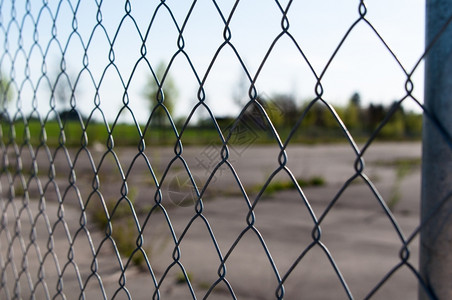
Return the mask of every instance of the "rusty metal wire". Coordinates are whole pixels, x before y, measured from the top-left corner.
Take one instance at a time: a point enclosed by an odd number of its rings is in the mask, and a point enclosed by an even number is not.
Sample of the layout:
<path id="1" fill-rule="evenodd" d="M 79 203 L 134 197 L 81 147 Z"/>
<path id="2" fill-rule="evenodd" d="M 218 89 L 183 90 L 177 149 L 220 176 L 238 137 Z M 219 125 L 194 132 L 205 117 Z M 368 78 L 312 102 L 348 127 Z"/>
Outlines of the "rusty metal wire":
<path id="1" fill-rule="evenodd" d="M 356 1 L 357 14 L 320 73 L 308 58 L 303 44 L 293 34 L 290 16 L 292 2 L 274 1 L 275 12 L 280 18 L 280 25 L 255 73 L 248 67 L 234 40 L 233 17 L 242 9 L 239 0 L 228 11 L 216 0 L 207 1 L 224 31 L 204 70 L 197 64 L 191 53 L 187 32 L 191 23 L 196 22 L 199 1 L 187 2 L 182 14 L 175 1 L 149 1 L 145 22 L 140 17 L 133 1 L 117 2 L 113 10 L 105 1 L 14 1 L 0 0 L 1 76 L 1 154 L 0 299 L 130 299 L 134 298 L 173 299 L 252 299 L 253 290 L 235 289 L 239 282 L 256 275 L 265 266 L 272 274 L 262 285 L 271 287 L 272 292 L 264 298 L 288 299 L 298 292 L 289 292 L 288 281 L 297 280 L 301 286 L 307 273 L 297 273 L 311 254 L 318 249 L 327 262 L 317 268 L 330 268 L 338 286 L 336 293 L 346 298 L 371 298 L 384 288 L 403 269 L 408 269 L 414 281 L 434 300 L 436 296 L 421 276 L 412 250 L 423 224 L 405 232 L 365 167 L 365 157 L 394 115 L 408 101 L 415 103 L 428 118 L 433 118 L 413 92 L 413 76 L 434 44 L 427 45 L 425 52 L 411 68 L 405 66 L 369 19 L 365 1 Z M 406 90 L 360 147 L 334 107 L 324 96 L 323 80 L 332 68 L 338 54 L 358 26 L 367 27 L 404 75 Z M 354 183 L 361 180 L 370 194 L 368 201 L 376 204 L 393 232 L 398 251 L 391 259 L 395 264 L 363 293 L 355 294 L 325 237 L 324 225 Z M 353 156 L 352 171 L 320 210 L 313 207 L 313 202 L 295 176 L 288 153 L 308 116 L 319 105 L 324 106 Z M 283 37 L 293 44 L 315 81 L 315 95 L 284 136 L 273 123 L 270 107 L 263 103 L 257 84 L 270 56 L 277 53 L 276 46 Z M 278 176 L 286 176 L 293 187 L 292 191 L 308 225 L 298 228 L 305 241 L 293 250 L 297 253 L 289 263 L 282 264 L 273 256 L 275 247 L 265 224 L 259 223 L 259 209 L 268 204 L 265 193 Z M 247 96 L 239 114 L 227 128 L 223 127 L 207 96 L 206 88 L 219 59 L 225 49 L 231 51 L 245 75 Z M 278 162 L 253 191 L 244 182 L 238 161 L 258 137 L 250 133 L 256 125 L 266 129 L 274 147 L 273 156 L 261 158 Z M 179 59 L 188 65 L 187 76 L 196 82 L 195 102 L 182 122 L 175 121 L 165 95 L 170 74 Z M 137 116 L 143 108 L 136 104 L 132 90 L 143 66 L 157 87 L 156 101 L 144 123 Z M 158 29 L 161 14 L 166 14 L 173 26 L 173 49 L 161 75 L 152 53 L 161 46 L 152 40 Z M 218 236 L 218 225 L 209 200 L 216 197 L 232 206 L 241 205 L 242 216 L 222 216 L 234 224 L 233 236 Z M 191 127 L 200 111 L 204 111 L 217 136 L 193 153 L 188 144 Z M 263 250 L 258 266 L 254 260 L 239 270 L 250 273 L 237 278 L 230 268 L 237 254 Z M 237 192 L 230 197 L 226 188 L 213 196 L 210 191 L 227 175 Z M 201 283 L 190 270 L 193 264 L 211 264 L 200 270 L 216 269 Z M 208 242 L 197 248 L 190 241 L 195 227 Z M 157 119 L 165 121 L 165 145 L 159 145 Z M 140 49 L 124 49 L 121 38 L 125 33 Z M 121 89 L 120 105 L 112 103 L 108 89 Z M 241 246 L 250 235 L 259 247 L 246 249 Z M 134 64 L 125 69 L 122 60 L 126 54 L 134 57 Z M 106 138 L 100 142 L 90 135 L 96 127 Z M 438 129 L 452 145 L 448 132 L 438 122 Z M 132 131 L 123 132 L 121 128 L 125 116 Z M 108 114 L 114 104 L 118 107 L 113 118 Z M 249 126 L 250 110 L 255 114 L 254 124 Z M 245 140 L 237 141 L 241 131 L 247 132 Z M 280 223 L 273 226 L 279 228 L 286 216 L 278 215 Z M 132 142 L 122 146 L 125 134 Z M 285 200 L 282 195 L 277 204 L 283 208 Z M 135 198 L 140 187 L 140 202 Z"/>

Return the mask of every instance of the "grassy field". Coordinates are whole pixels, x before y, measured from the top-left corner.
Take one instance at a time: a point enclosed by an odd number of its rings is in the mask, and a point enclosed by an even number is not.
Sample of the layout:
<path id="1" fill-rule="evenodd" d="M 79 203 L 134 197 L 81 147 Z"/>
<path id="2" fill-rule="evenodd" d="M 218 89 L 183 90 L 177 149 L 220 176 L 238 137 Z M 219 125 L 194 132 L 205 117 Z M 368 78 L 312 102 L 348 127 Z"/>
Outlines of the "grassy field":
<path id="1" fill-rule="evenodd" d="M 5 121 L 1 121 L 1 131 L 3 143 L 9 144 L 13 141 L 19 145 L 30 143 L 34 146 L 45 144 L 51 147 L 56 147 L 63 144 L 68 147 L 77 147 L 99 143 L 105 145 L 138 146 L 143 139 L 146 144 L 173 145 L 177 144 L 177 135 L 179 135 L 183 145 L 195 145 L 222 144 L 222 139 L 218 130 L 213 126 L 194 126 L 188 127 L 181 131 L 183 126 L 177 126 L 178 133 L 172 127 L 152 127 L 138 126 L 131 124 L 118 124 L 108 127 L 102 123 L 89 123 L 82 126 L 78 121 L 69 121 L 61 123 L 52 120 L 42 123 L 36 120 L 31 120 L 27 122 L 16 122 L 12 125 Z M 229 145 L 246 145 L 247 143 L 260 144 L 276 143 L 276 135 L 268 129 L 246 126 L 241 124 L 231 131 L 231 123 L 219 124 L 225 140 L 229 136 Z M 305 143 L 312 144 L 319 143 L 346 142 L 345 133 L 339 128 L 323 128 L 315 127 L 305 128 L 301 127 L 291 136 L 291 143 Z M 413 136 L 376 136 L 380 140 L 415 140 L 420 138 L 420 134 Z M 369 138 L 370 134 L 357 130 L 350 130 L 356 141 L 365 141 Z M 277 129 L 279 138 L 284 142 L 291 132 L 291 128 L 281 127 Z"/>

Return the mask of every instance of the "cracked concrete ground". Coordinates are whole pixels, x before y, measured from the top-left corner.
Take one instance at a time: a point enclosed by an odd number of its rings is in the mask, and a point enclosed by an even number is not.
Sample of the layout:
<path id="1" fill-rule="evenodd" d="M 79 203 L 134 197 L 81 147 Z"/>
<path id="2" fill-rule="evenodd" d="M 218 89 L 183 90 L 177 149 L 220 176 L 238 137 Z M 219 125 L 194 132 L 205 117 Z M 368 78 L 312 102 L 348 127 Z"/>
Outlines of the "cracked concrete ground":
<path id="1" fill-rule="evenodd" d="M 45 152 L 37 153 L 39 175 L 35 177 L 24 171 L 30 202 L 16 193 L 14 202 L 6 201 L 8 182 L 3 177 L 2 228 L 0 235 L 1 265 L 4 270 L 0 292 L 1 298 L 29 298 L 32 290 L 38 300 L 47 297 L 78 299 L 81 294 L 87 299 L 113 298 L 156 299 L 155 284 L 161 281 L 159 299 L 193 299 L 192 292 L 200 300 L 210 292 L 209 299 L 233 299 L 226 281 L 238 299 L 275 299 L 278 288 L 278 278 L 284 279 L 284 299 L 349 299 L 335 267 L 355 299 L 365 298 L 390 272 L 395 271 L 371 299 L 411 299 L 417 296 L 417 277 L 406 265 L 397 268 L 404 250 L 402 239 L 408 239 L 419 225 L 420 165 L 420 143 L 376 143 L 363 153 L 364 167 L 356 179 L 356 155 L 348 144 L 302 146 L 296 145 L 288 147 L 286 166 L 296 179 L 323 178 L 324 185 L 277 190 L 257 196 L 270 175 L 275 175 L 270 183 L 290 181 L 289 173 L 284 170 L 273 174 L 280 167 L 279 150 L 276 146 L 259 146 L 231 149 L 229 158 L 230 166 L 221 164 L 205 189 L 211 171 L 223 160 L 216 147 L 186 147 L 182 153 L 183 161 L 176 157 L 172 148 L 149 148 L 145 150 L 147 161 L 135 148 L 114 149 L 122 170 L 118 171 L 115 155 L 100 149 L 77 154 L 72 148 L 67 155 L 61 151 L 55 154 L 53 180 L 49 180 L 49 159 Z M 124 203 L 123 194 L 132 199 L 143 234 L 143 243 L 151 268 L 140 262 L 141 266 L 127 265 L 127 257 L 119 258 L 105 232 L 109 231 L 95 223 L 92 210 L 100 208 L 99 202 Z M 418 240 L 416 235 L 410 242 L 408 262 L 416 269 L 418 262 Z M 192 202 L 196 194 L 185 168 L 190 170 L 198 191 L 204 191 L 202 210 Z M 380 200 L 388 204 L 401 232 L 396 231 Z M 167 215 L 156 209 L 148 216 L 160 195 Z M 113 231 L 128 223 L 112 216 Z M 181 265 L 190 279 L 190 285 L 183 281 Z M 30 159 L 22 155 L 24 170 L 30 165 Z M 226 259 L 224 281 L 219 280 L 223 274 L 221 258 Z M 315 220 L 320 220 L 321 235 L 317 236 Z M 171 229 L 180 244 L 176 253 Z M 153 174 L 162 187 L 158 194 Z M 75 176 L 69 176 L 68 171 L 72 163 Z M 93 169 L 97 170 L 99 182 L 94 181 Z M 41 189 L 46 201 L 38 201 Z M 254 203 L 252 216 L 248 207 Z M 319 238 L 320 243 L 314 243 L 313 236 Z M 124 183 L 123 178 L 127 178 L 127 194 Z M 133 256 L 143 256 L 139 251 Z M 235 177 L 240 179 L 241 189 Z"/>

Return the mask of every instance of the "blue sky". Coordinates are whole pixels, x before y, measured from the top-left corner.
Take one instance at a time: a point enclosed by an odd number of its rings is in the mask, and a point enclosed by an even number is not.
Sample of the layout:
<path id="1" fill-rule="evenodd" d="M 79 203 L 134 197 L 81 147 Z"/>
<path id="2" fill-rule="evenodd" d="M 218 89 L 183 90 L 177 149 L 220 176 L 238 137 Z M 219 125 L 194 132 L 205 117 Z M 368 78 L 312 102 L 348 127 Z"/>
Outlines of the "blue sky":
<path id="1" fill-rule="evenodd" d="M 131 1 L 130 13 L 133 18 L 125 18 L 125 4 L 118 1 L 104 1 L 101 6 L 101 19 L 95 1 L 80 1 L 77 10 L 77 34 L 72 33 L 74 25 L 71 10 L 77 7 L 76 2 L 64 0 L 58 8 L 57 2 L 49 4 L 49 9 L 42 11 L 39 2 L 32 2 L 31 15 L 23 19 L 24 4 L 16 3 L 18 23 L 23 32 L 21 40 L 24 50 L 15 57 L 15 80 L 21 84 L 26 73 L 32 78 L 23 84 L 21 97 L 23 110 L 28 110 L 36 89 L 38 111 L 48 111 L 48 83 L 39 80 L 42 69 L 42 53 L 47 53 L 45 65 L 52 85 L 58 73 L 61 49 L 65 49 L 66 69 L 72 85 L 79 76 L 76 89 L 77 106 L 86 114 L 94 108 L 97 101 L 109 120 L 114 119 L 124 99 L 124 85 L 127 86 L 126 100 L 139 121 L 144 122 L 149 114 L 143 92 L 147 79 L 151 74 L 148 63 L 155 67 L 160 62 L 168 63 L 177 51 L 178 32 L 166 7 L 161 7 L 154 16 L 155 9 L 160 1 Z M 255 79 L 258 92 L 269 97 L 277 93 L 293 94 L 300 103 L 313 98 L 316 79 L 292 41 L 286 36 L 279 38 L 256 78 L 258 71 L 275 38 L 280 34 L 282 13 L 274 0 L 241 0 L 230 22 L 231 40 L 251 76 Z M 363 102 L 388 103 L 403 96 L 406 76 L 366 23 L 361 22 L 353 30 L 326 71 L 322 81 L 324 91 L 323 98 L 335 105 L 343 105 L 355 90 L 362 95 Z M 357 0 L 327 0 L 323 1 L 293 1 L 288 14 L 290 31 L 317 74 L 321 74 L 343 36 L 359 16 Z M 389 45 L 406 69 L 410 71 L 424 51 L 424 16 L 425 0 L 368 0 L 366 17 Z M 216 52 L 223 43 L 224 23 L 211 0 L 197 0 L 184 31 L 185 50 L 199 77 L 203 79 Z M 238 114 L 239 108 L 233 100 L 244 72 L 236 56 L 228 45 L 219 52 L 205 83 L 206 102 L 217 116 Z M 184 117 L 196 102 L 199 85 L 186 57 L 180 52 L 169 69 L 180 91 L 175 116 Z M 182 25 L 193 1 L 167 1 L 178 26 Z M 423 65 L 413 75 L 415 86 L 414 94 L 421 100 L 423 95 Z M 9 52 L 15 53 L 19 30 L 10 25 L 9 40 Z M 235 1 L 220 0 L 217 4 L 227 19 Z M 49 10 L 57 17 L 57 35 L 61 45 L 52 40 L 52 29 Z M 141 51 L 142 43 L 153 17 L 155 17 L 146 40 L 146 54 L 144 60 Z M 10 19 L 10 9 L 5 3 L 1 12 L 5 25 Z M 33 21 L 38 23 L 38 46 L 32 44 L 35 38 Z M 2 71 L 11 69 L 10 58 L 2 60 Z M 113 42 L 114 57 L 112 65 L 109 43 Z M 28 70 L 24 72 L 26 56 L 30 57 Z M 406 102 L 406 108 L 417 109 L 413 103 Z M 287 6 L 287 1 L 280 1 L 282 7 Z M 130 115 L 125 115 L 124 120 L 131 120 Z M 244 93 L 243 102 L 248 99 Z M 97 25 L 100 18 L 102 26 Z"/>

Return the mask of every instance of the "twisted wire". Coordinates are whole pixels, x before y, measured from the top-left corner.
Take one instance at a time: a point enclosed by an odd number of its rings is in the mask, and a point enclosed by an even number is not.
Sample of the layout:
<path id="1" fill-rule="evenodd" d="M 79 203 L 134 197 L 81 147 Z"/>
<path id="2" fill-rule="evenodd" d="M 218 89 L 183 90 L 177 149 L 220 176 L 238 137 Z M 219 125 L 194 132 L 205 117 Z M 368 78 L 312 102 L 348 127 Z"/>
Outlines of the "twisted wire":
<path id="1" fill-rule="evenodd" d="M 221 292 L 232 299 L 240 299 L 242 291 L 235 288 L 235 280 L 228 269 L 244 240 L 251 235 L 256 239 L 265 259 L 263 263 L 271 271 L 273 294 L 266 296 L 281 300 L 288 297 L 287 283 L 311 253 L 317 250 L 325 257 L 346 298 L 355 298 L 347 278 L 325 238 L 324 226 L 353 184 L 361 179 L 371 196 L 366 201 L 376 203 L 396 236 L 399 248 L 397 261 L 363 297 L 369 299 L 382 289 L 400 269 L 407 268 L 430 297 L 435 297 L 412 260 L 413 245 L 427 219 L 410 232 L 405 232 L 366 168 L 365 157 L 404 103 L 413 102 L 436 126 L 452 149 L 451 135 L 414 94 L 413 75 L 452 20 L 452 16 L 411 69 L 403 63 L 368 16 L 369 11 L 364 0 L 356 1 L 357 14 L 321 70 L 315 68 L 302 41 L 296 38 L 291 18 L 294 1 L 274 1 L 274 14 L 280 18 L 279 28 L 255 71 L 246 64 L 244 55 L 234 40 L 234 19 L 245 1 L 236 0 L 228 10 L 215 0 L 207 1 L 223 29 L 221 38 L 204 70 L 195 63 L 188 32 L 201 2 L 191 0 L 181 19 L 176 2 L 161 0 L 150 3 L 145 26 L 141 25 L 135 1 L 126 0 L 113 10 L 121 16 L 113 23 L 109 18 L 112 11 L 104 1 L 64 0 L 49 2 L 0 0 L 0 37 L 3 47 L 0 62 L 2 93 L 0 119 L 0 194 L 0 292 L 5 299 L 39 298 L 50 299 L 89 299 L 94 290 L 103 299 L 132 299 L 135 292 L 133 282 L 136 261 L 141 261 L 140 274 L 148 278 L 147 297 L 164 300 L 175 273 L 179 274 L 187 299 L 214 298 Z M 405 77 L 404 95 L 397 100 L 361 146 L 324 93 L 324 82 L 339 54 L 358 26 L 366 26 Z M 354 155 L 353 172 L 341 185 L 322 210 L 316 210 L 292 169 L 288 150 L 294 144 L 308 117 L 321 104 Z M 286 135 L 276 126 L 258 83 L 271 56 L 277 55 L 277 47 L 283 39 L 290 41 L 315 83 L 311 90 L 315 92 Z M 272 243 L 259 223 L 259 210 L 265 203 L 265 194 L 279 176 L 286 176 L 294 188 L 297 200 L 309 218 L 310 239 L 297 250 L 297 255 L 288 266 L 279 264 L 272 253 Z M 255 111 L 278 153 L 269 159 L 277 163 L 254 192 L 242 181 L 234 156 L 238 153 L 234 142 L 235 134 L 245 123 L 251 109 Z M 223 127 L 208 93 L 215 68 L 226 51 L 230 51 L 245 79 L 246 99 L 229 128 Z M 225 245 L 217 236 L 208 211 L 210 195 L 218 179 L 225 173 L 233 178 L 244 212 L 239 231 L 230 244 Z M 214 254 L 216 272 L 202 291 L 190 274 L 190 258 L 183 249 L 198 223 L 202 226 Z M 205 179 L 200 180 L 188 149 L 191 127 L 202 110 L 207 116 L 207 121 L 215 133 L 213 144 L 214 158 Z M 179 61 L 187 65 L 187 77 L 196 82 L 195 102 L 186 112 L 186 117 L 181 123 L 172 114 L 168 85 Z M 185 175 L 193 197 L 190 216 L 182 228 L 178 227 L 177 213 L 168 191 L 176 168 Z M 157 63 L 152 56 L 160 45 L 152 40 L 162 14 L 167 16 L 174 31 L 173 41 L 175 48 L 164 65 L 164 73 L 159 75 Z M 142 121 L 135 103 L 134 87 L 144 69 L 157 90 L 149 115 Z M 162 221 L 169 245 L 165 250 L 170 262 L 162 267 L 156 262 L 154 250 L 147 248 L 157 220 Z M 171 154 L 162 169 L 157 158 L 158 134 L 157 122 L 161 114 L 166 125 L 165 139 L 170 140 Z M 128 49 L 134 61 L 127 69 L 123 64 L 123 34 L 139 43 L 140 49 Z M 144 204 L 135 200 L 136 176 L 148 181 Z M 120 102 L 114 116 L 110 116 L 108 106 L 114 105 L 105 90 L 121 89 Z M 132 140 L 133 150 L 128 147 L 128 157 L 123 157 L 124 147 L 120 142 L 125 134 Z M 99 141 L 91 135 L 99 126 L 105 137 Z M 121 130 L 125 117 L 132 131 L 126 134 Z M 103 51 L 105 62 L 99 62 L 96 51 Z M 133 240 L 125 251 L 125 236 Z M 56 56 L 56 75 L 51 68 Z M 85 5 L 91 5 L 89 17 L 85 9 Z M 79 52 L 76 57 L 71 51 L 77 47 Z M 93 27 L 83 29 L 88 20 Z M 14 93 L 12 101 L 7 101 L 9 93 Z M 445 198 L 436 211 L 449 200 Z M 87 106 L 83 99 L 91 99 Z"/>

